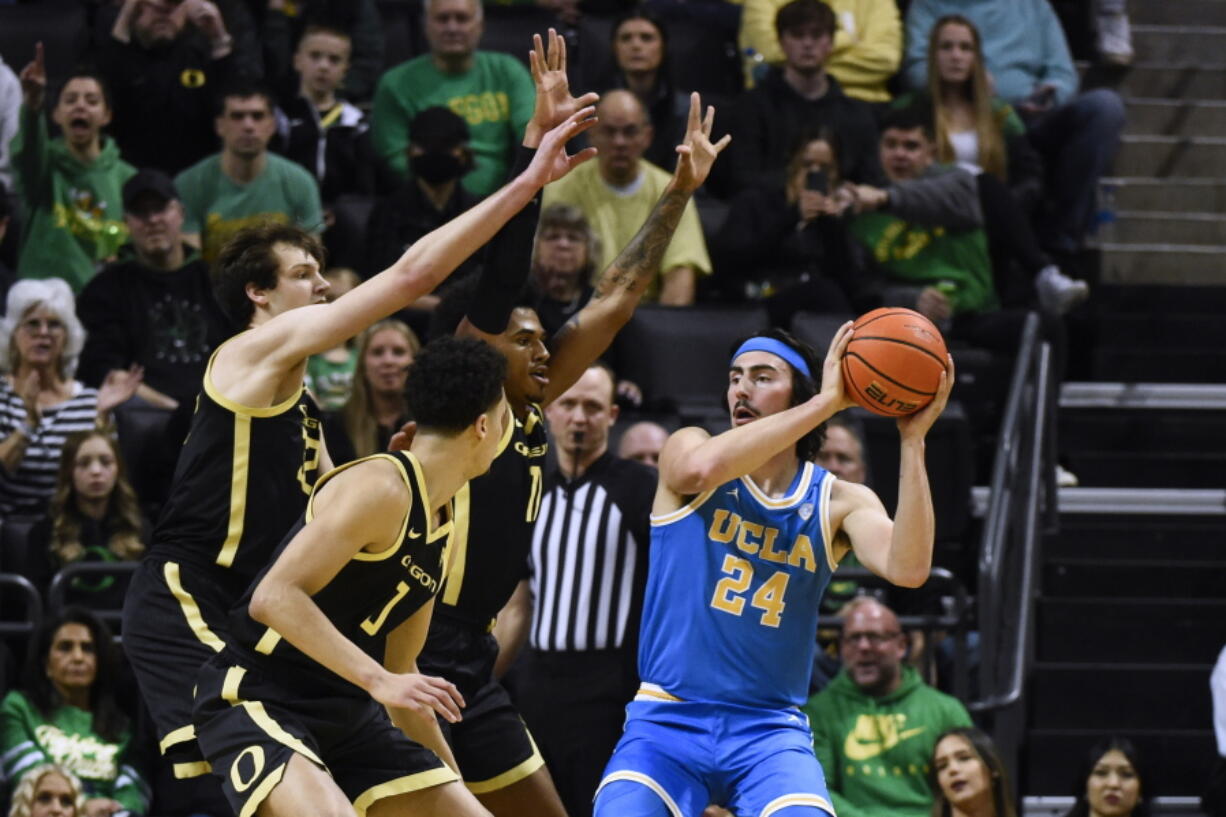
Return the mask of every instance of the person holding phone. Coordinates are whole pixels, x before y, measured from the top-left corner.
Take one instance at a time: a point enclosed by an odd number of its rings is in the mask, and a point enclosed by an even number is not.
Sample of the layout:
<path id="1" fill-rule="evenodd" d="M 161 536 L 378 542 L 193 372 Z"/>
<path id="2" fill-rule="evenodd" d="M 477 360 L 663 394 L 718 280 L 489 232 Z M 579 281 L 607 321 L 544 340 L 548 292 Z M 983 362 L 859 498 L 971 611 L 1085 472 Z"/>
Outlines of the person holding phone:
<path id="1" fill-rule="evenodd" d="M 743 191 L 734 198 L 724 226 L 711 241 L 716 247 L 716 257 L 728 258 L 728 274 L 716 277 L 733 282 L 730 297 L 764 301 L 774 326 L 786 327 L 797 310 L 850 314 L 859 306 L 867 306 L 862 277 L 856 274 L 857 264 L 851 252 L 844 216 L 856 202 L 850 185 L 845 184 L 839 169 L 839 140 L 831 128 L 803 135 L 791 152 L 786 171 L 786 185 L 781 191 L 756 188 Z"/>

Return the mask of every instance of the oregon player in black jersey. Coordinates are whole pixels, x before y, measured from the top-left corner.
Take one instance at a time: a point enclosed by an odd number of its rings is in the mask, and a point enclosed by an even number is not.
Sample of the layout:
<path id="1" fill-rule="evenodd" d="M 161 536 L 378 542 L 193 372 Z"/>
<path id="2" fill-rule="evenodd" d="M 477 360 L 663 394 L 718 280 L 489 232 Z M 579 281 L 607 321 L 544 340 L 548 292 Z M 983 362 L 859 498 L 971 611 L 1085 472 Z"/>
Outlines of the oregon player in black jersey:
<path id="1" fill-rule="evenodd" d="M 449 331 L 458 320 L 457 333 L 482 337 L 503 353 L 509 363 L 505 387 L 515 420 L 490 471 L 456 496 L 455 566 L 445 583 L 419 665 L 456 683 L 469 704 L 463 722 L 444 726 L 467 786 L 497 817 L 565 817 L 565 811 L 540 755 L 507 694 L 496 679 L 495 664 L 506 666 L 526 634 L 530 609 L 526 579 L 532 527 L 542 500 L 544 455 L 548 446 L 542 407 L 567 390 L 602 353 L 631 316 L 652 278 L 692 193 L 701 185 L 729 136 L 712 145 L 713 108 L 703 118 L 698 94 L 693 94 L 685 142 L 678 148 L 679 160 L 672 181 L 640 231 L 596 282 L 591 300 L 546 344 L 545 333 L 534 309 L 515 305 L 530 265 L 534 224 L 527 225 L 520 257 L 502 256 L 483 272 L 475 296 L 461 289 L 440 304 L 432 332 Z M 522 229 L 523 213 L 503 230 Z"/>
<path id="2" fill-rule="evenodd" d="M 424 347 L 410 368 L 404 395 L 418 428 L 409 453 L 379 454 L 348 464 L 322 477 L 302 517 L 231 613 L 224 648 L 200 669 L 194 714 L 198 740 L 236 815 L 366 814 L 373 807 L 383 814 L 477 817 L 488 814 L 457 779 L 434 714 L 457 722 L 464 701 L 450 682 L 418 673 L 414 661 L 426 635 L 434 598 L 446 574 L 454 516 L 451 498 L 465 482 L 488 469 L 510 414 L 502 386 L 506 365 L 501 355 L 477 339 L 442 338 Z"/>
<path id="3" fill-rule="evenodd" d="M 330 467 L 313 402 L 302 393 L 307 358 L 342 342 L 427 293 L 549 183 L 589 156 L 566 154 L 565 142 L 591 125 L 590 108 L 574 112 L 554 129 L 535 128 L 524 139 L 539 148 L 524 172 L 491 197 L 414 244 L 396 263 L 332 303 L 324 303 L 327 285 L 320 273 L 322 250 L 314 237 L 290 226 L 270 224 L 243 231 L 224 247 L 213 275 L 217 297 L 237 326 L 247 327 L 216 350 L 208 366 L 192 427 L 179 458 L 169 501 L 156 529 L 151 547 L 126 596 L 123 627 L 124 645 L 154 722 L 161 749 L 181 778 L 205 773 L 190 721 L 192 686 L 196 669 L 221 647 L 225 615 L 303 508 L 318 473 Z"/>

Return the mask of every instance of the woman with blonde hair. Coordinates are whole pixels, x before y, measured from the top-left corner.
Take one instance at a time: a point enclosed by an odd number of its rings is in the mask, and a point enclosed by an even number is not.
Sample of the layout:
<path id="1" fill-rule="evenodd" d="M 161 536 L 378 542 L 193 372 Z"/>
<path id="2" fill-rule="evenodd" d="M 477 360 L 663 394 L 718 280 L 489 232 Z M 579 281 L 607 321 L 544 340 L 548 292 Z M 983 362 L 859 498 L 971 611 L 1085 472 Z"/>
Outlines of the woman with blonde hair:
<path id="1" fill-rule="evenodd" d="M 975 174 L 986 173 L 1007 184 L 1025 211 L 1032 212 L 1041 193 L 1043 168 L 1037 153 L 1028 142 L 1024 124 L 1011 105 L 993 94 L 983 56 L 979 32 L 970 20 L 960 15 L 947 15 L 936 21 L 929 35 L 927 92 L 918 99 L 916 94 L 903 95 L 895 103 L 895 107 L 906 107 L 921 102 L 930 104 L 939 162 L 961 166 Z"/>
<path id="2" fill-rule="evenodd" d="M 73 378 L 86 333 L 76 316 L 72 291 L 64 280 L 20 280 L 9 290 L 4 318 L 0 320 L 0 368 L 8 373 L 0 376 L 0 515 L 41 513 L 55 488 L 56 466 L 67 435 L 110 426 L 110 410 L 133 396 L 143 374 L 137 365 L 126 371 L 112 371 L 98 390 L 88 388 Z"/>
<path id="3" fill-rule="evenodd" d="M 51 763 L 44 763 L 25 772 L 14 789 L 8 817 L 86 817 L 84 791 L 80 780 L 64 767 Z"/>
<path id="4" fill-rule="evenodd" d="M 337 464 L 386 450 L 391 437 L 409 418 L 404 392 L 408 368 L 421 346 L 418 336 L 403 322 L 392 318 L 375 324 L 361 336 L 351 394 L 339 414 L 348 447 L 330 431 L 328 435 L 329 447 Z"/>

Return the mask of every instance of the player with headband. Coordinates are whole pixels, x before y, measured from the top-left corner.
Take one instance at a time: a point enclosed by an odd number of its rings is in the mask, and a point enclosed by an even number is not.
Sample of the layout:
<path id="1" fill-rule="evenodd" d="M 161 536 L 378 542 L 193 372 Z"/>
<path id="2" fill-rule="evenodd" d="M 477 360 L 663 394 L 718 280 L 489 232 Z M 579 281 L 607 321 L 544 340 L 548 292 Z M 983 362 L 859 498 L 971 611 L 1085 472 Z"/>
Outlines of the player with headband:
<path id="1" fill-rule="evenodd" d="M 713 437 L 701 428 L 683 428 L 671 435 L 660 454 L 658 487 L 653 506 L 650 565 L 639 647 L 640 691 L 628 707 L 625 731 L 607 767 L 595 803 L 595 817 L 678 817 L 700 813 L 711 802 L 754 817 L 809 817 L 833 811 L 806 718 L 798 709 L 807 697 L 821 595 L 840 560 L 852 550 L 866 567 L 895 584 L 916 588 L 928 579 L 933 549 L 934 515 L 924 461 L 924 437 L 946 404 L 955 374 L 950 358 L 935 399 L 920 412 L 898 419 L 901 442 L 899 499 L 893 521 L 872 489 L 840 480 L 814 464 L 827 418 L 854 404 L 844 391 L 840 364 L 853 331 L 850 321 L 838 330 L 816 381 L 817 354 L 786 332 L 773 329 L 738 344 L 730 359 L 727 401 L 733 429 Z"/>

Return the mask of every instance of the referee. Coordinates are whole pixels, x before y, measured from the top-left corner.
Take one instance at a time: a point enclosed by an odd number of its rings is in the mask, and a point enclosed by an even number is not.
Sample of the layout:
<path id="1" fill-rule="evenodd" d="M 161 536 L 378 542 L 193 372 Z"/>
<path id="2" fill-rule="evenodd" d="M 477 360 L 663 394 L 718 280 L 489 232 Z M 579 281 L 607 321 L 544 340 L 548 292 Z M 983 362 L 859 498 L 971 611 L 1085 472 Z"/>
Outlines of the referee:
<path id="1" fill-rule="evenodd" d="M 532 604 L 529 646 L 517 671 L 519 709 L 538 742 L 569 817 L 591 817 L 592 800 L 606 763 L 621 734 L 625 707 L 638 687 L 636 651 L 649 548 L 649 516 L 656 483 L 656 471 L 637 462 L 615 458 L 608 448 L 608 430 L 617 418 L 613 372 L 598 362 L 545 410 L 557 456 L 558 471 L 550 476 L 533 535 L 529 582 Z"/>

